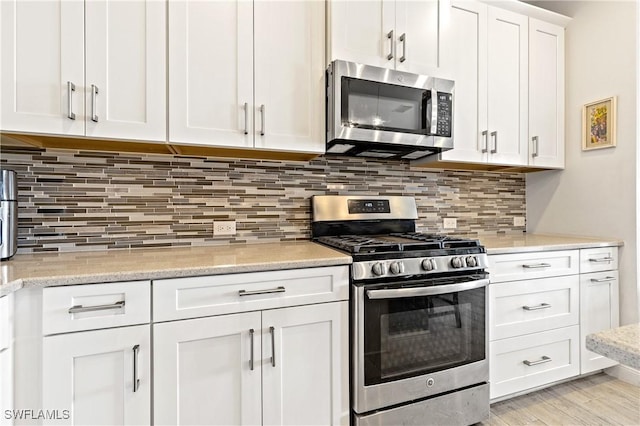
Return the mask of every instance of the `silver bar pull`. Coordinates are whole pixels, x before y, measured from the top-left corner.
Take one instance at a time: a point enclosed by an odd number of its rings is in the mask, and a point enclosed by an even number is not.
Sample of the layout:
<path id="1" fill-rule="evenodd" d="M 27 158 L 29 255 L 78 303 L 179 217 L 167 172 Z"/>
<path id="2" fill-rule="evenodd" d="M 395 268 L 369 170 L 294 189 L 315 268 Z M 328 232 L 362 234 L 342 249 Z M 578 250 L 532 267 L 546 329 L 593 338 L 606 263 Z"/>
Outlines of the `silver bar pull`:
<path id="1" fill-rule="evenodd" d="M 615 280 L 615 277 L 614 277 L 606 276 L 608 277 L 597 279 L 593 278 L 589 281 L 596 283 L 599 283 L 612 281 Z"/>
<path id="2" fill-rule="evenodd" d="M 76 120 L 76 116 L 73 112 L 72 96 L 76 89 L 74 84 L 70 81 L 68 81 L 67 84 L 67 94 L 68 108 L 68 112 L 67 117 L 72 120 Z"/>
<path id="3" fill-rule="evenodd" d="M 493 148 L 490 152 L 491 154 L 495 154 L 498 152 L 497 149 L 498 140 L 497 135 L 497 131 L 493 131 L 495 132 L 491 132 L 491 135 L 494 139 L 494 150 Z"/>
<path id="4" fill-rule="evenodd" d="M 533 136 L 532 139 L 533 146 L 533 150 L 532 157 L 538 157 L 538 136 Z"/>
<path id="5" fill-rule="evenodd" d="M 394 30 L 392 29 L 387 35 L 387 37 L 390 41 L 390 48 L 388 56 L 387 54 L 387 59 L 391 61 L 394 57 L 393 53 L 394 35 Z"/>
<path id="6" fill-rule="evenodd" d="M 263 103 L 260 108 L 261 116 L 261 128 L 260 135 L 263 136 L 265 135 L 265 106 Z"/>
<path id="7" fill-rule="evenodd" d="M 135 345 L 133 348 L 133 392 L 136 392 L 139 388 L 140 384 L 140 380 L 138 377 L 138 363 L 139 345 Z"/>
<path id="8" fill-rule="evenodd" d="M 244 296 L 259 295 L 264 294 L 279 293 L 283 293 L 286 291 L 284 286 L 278 286 L 278 287 L 274 289 L 258 290 L 249 291 L 243 290 L 239 290 L 238 293 L 239 296 Z"/>
<path id="9" fill-rule="evenodd" d="M 534 269 L 547 268 L 552 266 L 551 264 L 547 263 L 540 263 L 538 264 L 523 264 L 522 267 L 526 269 Z"/>
<path id="10" fill-rule="evenodd" d="M 589 261 L 591 262 L 600 263 L 611 262 L 615 259 L 612 257 L 606 257 L 598 259 L 594 258 L 590 258 Z"/>
<path id="11" fill-rule="evenodd" d="M 542 357 L 540 360 L 534 361 L 523 360 L 522 362 L 526 365 L 528 366 L 532 366 L 541 364 L 549 362 L 553 361 L 552 360 L 550 357 L 546 356 L 542 356 Z"/>
<path id="12" fill-rule="evenodd" d="M 271 362 L 273 367 L 277 366 L 276 365 L 276 361 L 275 342 L 275 328 L 272 326 L 269 328 L 271 336 L 272 352 Z"/>
<path id="13" fill-rule="evenodd" d="M 406 61 L 406 33 L 403 33 L 398 40 L 402 42 L 403 46 L 402 56 L 398 60 L 402 63 Z"/>
<path id="14" fill-rule="evenodd" d="M 534 306 L 523 306 L 522 308 L 527 311 L 532 311 L 544 309 L 551 308 L 551 305 L 546 303 L 541 303 L 540 305 Z"/>
<path id="15" fill-rule="evenodd" d="M 91 120 L 95 122 L 99 122 L 99 118 L 96 113 L 97 109 L 96 104 L 96 98 L 99 92 L 98 88 L 97 86 L 92 84 L 91 87 Z"/>
<path id="16" fill-rule="evenodd" d="M 105 310 L 111 310 L 120 309 L 125 306 L 125 301 L 120 301 L 113 304 L 101 305 L 90 306 L 76 305 L 68 309 L 68 313 L 73 314 L 75 313 L 90 312 Z"/>
<path id="17" fill-rule="evenodd" d="M 248 103 L 245 102 L 244 105 L 244 134 L 247 135 L 248 133 L 248 122 L 249 118 L 248 109 Z"/>
<path id="18" fill-rule="evenodd" d="M 484 147 L 481 150 L 482 153 L 487 153 L 488 151 L 488 130 L 483 130 L 485 131 L 482 131 L 483 140 L 484 144 L 483 143 Z"/>
<path id="19" fill-rule="evenodd" d="M 250 370 L 253 371 L 254 369 L 254 329 L 250 329 L 249 331 L 250 335 L 250 361 Z"/>

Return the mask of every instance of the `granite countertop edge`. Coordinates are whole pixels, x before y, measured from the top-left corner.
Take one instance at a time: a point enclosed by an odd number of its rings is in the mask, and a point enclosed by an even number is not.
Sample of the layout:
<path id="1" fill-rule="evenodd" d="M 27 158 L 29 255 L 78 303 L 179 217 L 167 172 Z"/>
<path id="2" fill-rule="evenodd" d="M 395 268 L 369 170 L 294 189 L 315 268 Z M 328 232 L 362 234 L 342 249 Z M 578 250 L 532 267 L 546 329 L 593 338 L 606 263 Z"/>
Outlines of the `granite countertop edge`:
<path id="1" fill-rule="evenodd" d="M 585 347 L 591 351 L 636 369 L 640 369 L 640 344 L 638 338 L 640 331 L 640 324 L 632 324 L 586 335 Z"/>
<path id="2" fill-rule="evenodd" d="M 624 245 L 624 241 L 616 239 L 557 235 L 549 234 L 523 234 L 523 235 L 492 237 L 480 237 L 479 239 L 486 249 L 487 254 L 491 255 L 496 254 L 503 254 L 526 253 L 544 251 L 573 250 L 580 249 L 614 247 L 620 247 Z M 557 242 L 562 239 L 566 240 L 562 242 Z M 544 241 L 549 239 L 549 243 Z"/>

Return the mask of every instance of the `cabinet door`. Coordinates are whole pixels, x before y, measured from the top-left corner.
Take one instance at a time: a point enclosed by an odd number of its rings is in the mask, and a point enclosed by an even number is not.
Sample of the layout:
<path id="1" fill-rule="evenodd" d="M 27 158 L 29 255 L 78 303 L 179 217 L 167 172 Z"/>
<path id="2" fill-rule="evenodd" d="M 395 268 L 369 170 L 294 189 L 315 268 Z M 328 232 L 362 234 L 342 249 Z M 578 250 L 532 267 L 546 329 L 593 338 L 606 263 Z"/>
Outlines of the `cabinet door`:
<path id="1" fill-rule="evenodd" d="M 564 28 L 530 18 L 529 23 L 529 132 L 530 138 L 529 163 L 534 166 L 564 168 Z"/>
<path id="2" fill-rule="evenodd" d="M 325 9 L 324 2 L 314 1 L 281 1 L 277 2 L 254 2 L 255 30 L 255 99 L 254 112 L 256 115 L 255 148 L 291 151 L 324 153 L 325 149 Z"/>
<path id="3" fill-rule="evenodd" d="M 0 425 L 9 425 L 13 424 L 13 420 L 5 415 L 6 411 L 13 409 L 13 333 L 13 294 L 8 295 L 0 298 L 0 413 L 3 413 L 0 417 Z"/>
<path id="4" fill-rule="evenodd" d="M 0 70 L 1 80 L 0 93 L 0 130 L 75 135 L 84 135 L 84 2 L 58 0 L 28 1 L 8 0 L 0 2 Z M 75 85 L 75 91 L 67 92 L 70 86 Z"/>
<path id="5" fill-rule="evenodd" d="M 86 136 L 166 141 L 166 56 L 165 3 L 154 0 L 135 0 L 131 1 L 106 0 L 86 2 L 86 87 L 85 91 L 86 119 Z"/>
<path id="6" fill-rule="evenodd" d="M 150 373 L 151 350 L 150 352 L 150 330 L 148 325 L 132 327 L 127 327 L 59 335 L 44 338 L 43 343 L 42 391 L 43 391 L 43 408 L 60 410 L 60 417 L 66 417 L 62 410 L 70 410 L 70 416 L 66 420 L 66 424 L 102 424 L 109 425 L 150 424 L 150 396 L 151 392 Z M 137 378 L 138 386 L 134 388 Z"/>
<path id="7" fill-rule="evenodd" d="M 241 0 L 207 1 L 169 0 L 168 14 L 169 32 L 169 141 L 179 143 L 239 147 L 253 147 L 253 7 L 251 2 Z"/>
<path id="8" fill-rule="evenodd" d="M 593 333 L 619 327 L 619 288 L 618 271 L 608 271 L 581 275 L 580 311 L 581 365 L 581 375 L 615 365 L 617 362 L 588 350 L 585 347 L 586 335 Z"/>
<path id="9" fill-rule="evenodd" d="M 426 75 L 433 75 L 437 73 L 439 56 L 439 4 L 438 0 L 411 1 L 403 0 L 396 0 L 396 29 L 394 42 L 396 51 L 396 69 L 408 72 Z"/>
<path id="10" fill-rule="evenodd" d="M 260 312 L 246 313 L 164 323 L 154 325 L 154 419 L 156 424 L 183 425 L 256 425 L 261 423 L 261 374 L 260 351 Z"/>
<path id="11" fill-rule="evenodd" d="M 508 165 L 526 165 L 528 152 L 527 140 L 528 136 L 528 84 L 528 17 L 489 6 L 488 11 L 488 98 L 489 163 Z"/>
<path id="12" fill-rule="evenodd" d="M 349 424 L 348 373 L 348 301 L 262 311 L 263 421 L 264 425 L 328 425 Z"/>
<path id="13" fill-rule="evenodd" d="M 331 0 L 329 3 L 330 41 L 328 62 L 338 59 L 347 61 L 376 66 L 391 68 L 395 67 L 395 52 L 396 43 L 395 0 L 365 0 L 361 1 L 343 0 Z"/>
<path id="14" fill-rule="evenodd" d="M 448 23 L 443 23 L 441 34 L 441 43 L 440 56 L 443 75 L 455 81 L 454 149 L 443 152 L 441 156 L 443 160 L 485 163 L 488 157 L 487 104 L 487 5 L 478 2 L 454 1 L 450 9 Z"/>

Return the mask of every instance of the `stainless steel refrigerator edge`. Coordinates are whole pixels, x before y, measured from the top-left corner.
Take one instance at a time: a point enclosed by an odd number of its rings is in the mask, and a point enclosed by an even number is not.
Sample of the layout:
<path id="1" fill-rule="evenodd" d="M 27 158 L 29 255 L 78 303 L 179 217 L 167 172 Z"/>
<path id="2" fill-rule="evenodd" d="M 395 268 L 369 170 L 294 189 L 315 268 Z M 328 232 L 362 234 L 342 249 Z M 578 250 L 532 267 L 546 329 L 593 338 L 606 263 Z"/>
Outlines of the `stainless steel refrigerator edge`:
<path id="1" fill-rule="evenodd" d="M 18 229 L 17 224 L 17 180 L 15 171 L 4 169 L 0 169 L 0 260 L 10 259 L 17 252 L 17 233 Z"/>

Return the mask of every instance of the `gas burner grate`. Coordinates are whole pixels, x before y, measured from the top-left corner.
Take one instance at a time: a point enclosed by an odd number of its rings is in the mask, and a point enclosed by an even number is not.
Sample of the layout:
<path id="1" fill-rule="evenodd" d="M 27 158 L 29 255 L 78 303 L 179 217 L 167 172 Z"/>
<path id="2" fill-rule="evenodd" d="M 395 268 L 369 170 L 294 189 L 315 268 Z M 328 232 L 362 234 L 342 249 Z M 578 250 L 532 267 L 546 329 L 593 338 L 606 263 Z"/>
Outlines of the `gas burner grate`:
<path id="1" fill-rule="evenodd" d="M 393 233 L 392 236 L 401 238 L 410 239 L 432 244 L 437 246 L 433 248 L 441 248 L 445 249 L 450 248 L 460 248 L 479 247 L 481 246 L 479 240 L 467 239 L 454 237 L 450 237 L 446 235 L 428 234 L 416 232 L 412 232 L 410 233 Z"/>
<path id="2" fill-rule="evenodd" d="M 352 235 L 346 235 L 344 236 L 327 236 L 317 238 L 317 241 L 332 247 L 344 250 L 351 253 L 365 253 L 388 252 L 397 252 L 402 250 L 401 245 L 380 240 L 373 237 Z"/>

